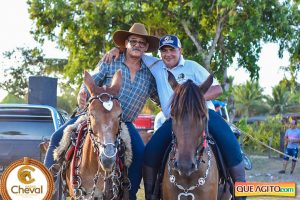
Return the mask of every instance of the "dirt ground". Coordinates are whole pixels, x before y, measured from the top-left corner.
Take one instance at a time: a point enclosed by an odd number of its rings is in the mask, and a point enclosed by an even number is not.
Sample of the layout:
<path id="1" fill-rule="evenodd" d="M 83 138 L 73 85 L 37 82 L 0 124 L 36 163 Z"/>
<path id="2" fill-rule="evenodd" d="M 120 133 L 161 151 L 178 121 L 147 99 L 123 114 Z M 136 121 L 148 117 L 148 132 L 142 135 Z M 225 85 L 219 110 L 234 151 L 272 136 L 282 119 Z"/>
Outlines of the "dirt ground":
<path id="1" fill-rule="evenodd" d="M 298 161 L 294 172 L 291 176 L 290 172 L 291 166 L 291 160 L 289 163 L 286 172 L 286 174 L 279 174 L 278 171 L 282 169 L 282 163 L 283 163 L 281 158 L 269 158 L 265 156 L 250 156 L 253 165 L 253 169 L 248 171 L 246 171 L 246 177 L 248 182 L 295 182 L 297 187 L 296 194 L 297 196 L 292 198 L 290 197 L 249 197 L 246 199 L 264 200 L 268 199 L 277 200 L 289 200 L 300 199 L 300 164 Z"/>
<path id="2" fill-rule="evenodd" d="M 253 166 L 252 170 L 246 171 L 246 178 L 248 182 L 295 182 L 297 187 L 296 193 L 297 197 L 264 197 L 260 196 L 256 197 L 249 197 L 246 199 L 257 200 L 291 200 L 300 199 L 300 163 L 297 163 L 294 173 L 291 175 L 289 174 L 291 165 L 290 161 L 289 164 L 287 168 L 287 173 L 285 174 L 279 174 L 278 171 L 282 169 L 282 159 L 280 158 L 269 158 L 266 156 L 250 156 Z M 139 191 L 138 196 L 138 200 L 144 200 L 144 189 L 141 185 L 141 189 Z"/>

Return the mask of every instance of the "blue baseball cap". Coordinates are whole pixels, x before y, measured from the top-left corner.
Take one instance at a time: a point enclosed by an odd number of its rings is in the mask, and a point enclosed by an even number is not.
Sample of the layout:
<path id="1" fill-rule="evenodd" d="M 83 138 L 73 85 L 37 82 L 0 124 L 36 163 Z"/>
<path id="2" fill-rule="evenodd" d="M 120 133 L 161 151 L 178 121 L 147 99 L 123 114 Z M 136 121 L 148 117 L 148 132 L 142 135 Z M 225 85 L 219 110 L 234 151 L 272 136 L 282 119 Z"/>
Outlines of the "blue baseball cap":
<path id="1" fill-rule="evenodd" d="M 170 46 L 174 48 L 181 48 L 181 43 L 178 37 L 174 35 L 167 35 L 163 36 L 161 39 L 160 37 L 159 50 L 164 46 Z"/>

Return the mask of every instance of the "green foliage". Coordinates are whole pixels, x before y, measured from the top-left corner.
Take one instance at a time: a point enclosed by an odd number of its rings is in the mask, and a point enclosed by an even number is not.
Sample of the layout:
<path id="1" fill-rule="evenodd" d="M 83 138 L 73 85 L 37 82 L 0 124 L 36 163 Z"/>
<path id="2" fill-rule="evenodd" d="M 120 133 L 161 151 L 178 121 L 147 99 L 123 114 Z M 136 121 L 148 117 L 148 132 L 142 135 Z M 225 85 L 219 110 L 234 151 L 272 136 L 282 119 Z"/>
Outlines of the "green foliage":
<path id="1" fill-rule="evenodd" d="M 145 104 L 143 109 L 141 113 L 147 114 L 151 114 L 156 115 L 159 111 L 160 113 L 160 109 L 152 100 L 148 99 Z"/>
<path id="2" fill-rule="evenodd" d="M 5 78 L 0 85 L 1 88 L 11 94 L 17 97 L 24 98 L 27 93 L 28 87 L 28 77 L 31 75 L 41 75 L 42 64 L 43 62 L 43 58 L 41 50 L 37 48 L 32 49 L 24 48 L 16 48 L 15 50 L 8 52 L 4 52 L 4 57 L 10 60 L 15 61 L 9 66 L 1 66 L 6 69 L 4 71 L 4 76 Z"/>
<path id="3" fill-rule="evenodd" d="M 288 112 L 296 112 L 298 111 L 294 109 L 299 105 L 300 105 L 300 91 L 299 84 L 293 80 L 293 77 L 290 81 L 285 78 L 279 82 L 279 84 L 272 88 L 272 96 L 267 96 L 267 101 L 271 108 L 271 114 L 280 114 Z"/>
<path id="4" fill-rule="evenodd" d="M 75 89 L 70 86 L 69 84 L 65 84 L 61 83 L 60 86 L 61 92 L 62 90 L 62 95 L 58 96 L 57 103 L 57 107 L 62 109 L 69 113 L 70 115 L 73 112 L 77 105 L 77 96 L 79 89 L 80 88 Z"/>
<path id="5" fill-rule="evenodd" d="M 272 97 L 267 97 L 268 103 L 271 107 L 272 108 L 271 111 L 272 114 L 281 114 L 285 112 L 290 100 L 290 92 L 288 88 L 287 87 L 285 82 L 280 82 L 282 83 L 272 88 Z"/>
<path id="6" fill-rule="evenodd" d="M 243 84 L 234 87 L 233 92 L 235 98 L 236 112 L 238 116 L 246 117 L 253 116 L 254 116 L 261 113 L 261 110 L 268 111 L 268 106 L 264 100 L 265 96 L 263 94 L 263 90 L 259 85 L 258 81 L 247 81 L 246 84 L 242 85 Z"/>
<path id="7" fill-rule="evenodd" d="M 281 115 L 277 115 L 273 117 L 269 117 L 264 121 L 260 122 L 256 122 L 252 124 L 247 124 L 245 118 L 241 119 L 242 120 L 238 122 L 237 127 L 238 127 L 244 132 L 250 135 L 255 138 L 257 141 L 254 140 L 253 140 L 245 135 L 244 137 L 243 144 L 246 149 L 251 149 L 251 151 L 255 152 L 259 152 L 263 153 L 269 151 L 267 150 L 269 149 L 262 145 L 257 142 L 258 141 L 265 143 L 265 144 L 269 145 L 270 138 L 272 138 L 272 147 L 276 149 L 279 149 L 280 143 L 280 132 L 284 130 L 284 126 L 282 123 L 282 117 Z"/>
<path id="8" fill-rule="evenodd" d="M 8 51 L 3 54 L 6 59 L 8 64 L 1 66 L 1 68 L 4 68 L 4 80 L 0 81 L 1 82 L 0 87 L 4 90 L 13 95 L 18 97 L 23 98 L 27 95 L 28 89 L 28 84 L 29 76 L 48 75 L 46 74 L 61 72 L 63 67 L 67 62 L 65 59 L 47 59 L 40 48 L 35 48 L 31 49 L 23 47 L 19 47 L 11 51 Z"/>
<path id="9" fill-rule="evenodd" d="M 76 98 L 71 98 L 71 99 L 64 96 L 58 96 L 57 103 L 57 107 L 65 111 L 69 114 L 73 114 L 72 113 L 76 107 Z M 72 101 L 70 100 L 75 99 Z"/>
<path id="10" fill-rule="evenodd" d="M 28 0 L 30 17 L 35 23 L 32 32 L 37 41 L 43 42 L 46 38 L 57 42 L 61 49 L 66 49 L 69 53 L 68 62 L 65 66 L 64 73 L 73 81 L 81 82 L 79 75 L 85 69 L 93 69 L 103 53 L 113 46 L 112 39 L 113 32 L 119 29 L 127 30 L 135 22 L 141 22 L 145 24 L 150 34 L 161 36 L 167 33 L 178 35 L 184 45 L 184 56 L 194 59 L 210 70 L 216 73 L 218 78 L 223 79 L 223 74 L 233 62 L 233 58 L 237 55 L 239 67 L 245 68 L 253 79 L 258 79 L 259 68 L 257 62 L 261 48 L 262 42 L 276 42 L 280 44 L 279 57 L 285 48 L 298 60 L 299 54 L 299 2 L 266 0 L 267 1 L 256 0 L 248 1 L 244 0 L 238 1 L 233 0 L 203 1 L 196 0 L 186 1 L 168 0 L 170 1 L 152 0 L 141 1 L 137 0 L 111 0 L 95 1 L 73 0 Z"/>
<path id="11" fill-rule="evenodd" d="M 11 103 L 22 104 L 26 103 L 26 100 L 22 98 L 15 96 L 12 94 L 8 94 L 2 101 L 1 103 Z"/>

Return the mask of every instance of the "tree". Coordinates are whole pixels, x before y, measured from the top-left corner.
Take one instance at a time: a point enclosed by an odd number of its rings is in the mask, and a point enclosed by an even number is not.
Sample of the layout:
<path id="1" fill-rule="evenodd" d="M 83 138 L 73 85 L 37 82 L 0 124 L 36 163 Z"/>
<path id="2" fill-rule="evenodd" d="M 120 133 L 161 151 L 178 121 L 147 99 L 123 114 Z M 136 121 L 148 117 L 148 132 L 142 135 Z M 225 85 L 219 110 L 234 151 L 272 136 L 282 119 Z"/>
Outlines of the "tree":
<path id="1" fill-rule="evenodd" d="M 254 82 L 247 81 L 246 84 L 242 85 L 235 86 L 233 92 L 235 99 L 236 111 L 238 115 L 242 117 L 246 117 L 253 116 L 259 113 L 259 110 L 264 109 L 262 110 L 268 109 L 267 103 L 263 101 L 265 97 L 263 94 L 263 90 L 259 85 L 258 81 L 254 81 Z"/>
<path id="2" fill-rule="evenodd" d="M 1 81 L 0 87 L 12 95 L 20 98 L 24 98 L 27 93 L 28 89 L 28 78 L 33 75 L 36 76 L 44 75 L 48 75 L 52 73 L 60 73 L 67 61 L 66 59 L 58 59 L 46 58 L 41 49 L 37 48 L 37 47 L 32 49 L 24 47 L 18 47 L 11 51 L 6 51 L 3 56 L 8 60 L 0 67 L 5 69 L 4 74 L 5 79 Z"/>
<path id="3" fill-rule="evenodd" d="M 298 58 L 297 50 L 299 50 L 299 27 L 300 17 L 298 1 L 256 0 L 249 1 L 243 0 L 224 0 L 204 1 L 194 0 L 190 1 L 184 0 L 147 0 L 143 1 L 133 0 L 88 1 L 84 0 L 28 0 L 30 17 L 35 23 L 32 33 L 37 41 L 43 42 L 46 38 L 57 42 L 60 47 L 69 51 L 68 63 L 63 71 L 73 80 L 81 81 L 78 75 L 85 69 L 93 69 L 103 53 L 113 46 L 111 39 L 114 31 L 118 29 L 128 30 L 134 22 L 142 22 L 146 25 L 150 33 L 159 36 L 168 33 L 176 34 L 181 38 L 184 48 L 184 53 L 186 57 L 194 59 L 210 70 L 216 72 L 219 79 L 226 82 L 227 78 L 226 70 L 237 56 L 239 66 L 249 70 L 251 79 L 257 79 L 259 75 L 259 69 L 257 62 L 261 48 L 262 42 L 276 42 L 280 44 L 279 56 L 282 56 L 283 49 L 288 49 L 291 54 Z M 298 43 L 298 49 L 294 47 Z"/>
<path id="4" fill-rule="evenodd" d="M 271 108 L 271 113 L 274 114 L 282 114 L 290 111 L 290 107 L 300 103 L 299 97 L 300 91 L 297 91 L 297 86 L 296 88 L 297 83 L 294 83 L 293 77 L 291 81 L 290 81 L 286 79 L 281 80 L 278 85 L 272 88 L 272 94 L 271 98 L 270 96 L 267 97 L 267 101 Z M 292 86 L 294 86 L 294 89 L 292 89 Z"/>
<path id="5" fill-rule="evenodd" d="M 21 104 L 26 102 L 25 99 L 22 99 L 11 94 L 8 94 L 1 102 L 2 104 L 7 103 L 19 103 Z"/>
<path id="6" fill-rule="evenodd" d="M 28 84 L 29 76 L 43 75 L 43 76 L 52 74 L 52 76 L 57 77 L 61 77 L 60 73 L 62 72 L 63 66 L 67 63 L 67 59 L 59 59 L 45 58 L 45 56 L 39 48 L 35 48 L 31 49 L 23 47 L 19 47 L 14 50 L 5 52 L 4 55 L 8 60 L 1 68 L 6 68 L 4 71 L 4 75 L 5 79 L 1 81 L 0 87 L 9 93 L 1 103 L 25 103 L 27 102 L 26 98 L 28 93 Z M 76 98 L 78 90 L 72 88 L 70 83 L 59 82 L 62 94 L 58 99 L 58 107 L 63 109 L 70 113 L 75 107 L 76 103 Z"/>
<path id="7" fill-rule="evenodd" d="M 31 75 L 41 75 L 43 59 L 43 57 L 40 49 L 36 48 L 30 49 L 22 47 L 23 48 L 17 48 L 14 50 L 9 52 L 5 52 L 4 55 L 6 58 L 15 62 L 11 62 L 10 66 L 2 66 L 2 68 L 5 68 L 4 73 L 5 80 L 1 83 L 0 87 L 6 91 L 10 94 L 19 98 L 24 98 L 27 93 L 28 87 L 28 77 Z"/>

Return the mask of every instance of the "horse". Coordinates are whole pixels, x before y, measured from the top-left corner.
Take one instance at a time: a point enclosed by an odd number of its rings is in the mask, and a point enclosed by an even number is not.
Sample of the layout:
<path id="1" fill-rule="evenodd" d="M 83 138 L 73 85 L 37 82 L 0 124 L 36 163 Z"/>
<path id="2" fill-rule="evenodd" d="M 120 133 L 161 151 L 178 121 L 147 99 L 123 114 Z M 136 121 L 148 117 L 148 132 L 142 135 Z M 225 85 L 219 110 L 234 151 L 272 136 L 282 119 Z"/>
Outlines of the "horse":
<path id="1" fill-rule="evenodd" d="M 86 136 L 78 136 L 73 156 L 71 162 L 66 167 L 66 185 L 72 199 L 92 199 L 96 198 L 101 199 L 128 199 L 128 190 L 130 186 L 130 182 L 127 175 L 127 168 L 121 163 L 124 152 L 124 142 L 120 136 L 124 124 L 121 124 L 121 119 L 122 109 L 117 96 L 120 90 L 122 82 L 122 75 L 120 70 L 113 75 L 112 83 L 110 87 L 105 86 L 101 87 L 97 86 L 88 72 L 84 73 L 84 82 L 91 96 L 89 99 L 87 107 L 87 119 L 86 126 L 82 125 L 81 129 L 87 131 Z"/>
<path id="2" fill-rule="evenodd" d="M 213 77 L 211 74 L 199 87 L 190 80 L 187 81 L 181 85 L 177 83 L 175 78 L 172 73 L 168 72 L 168 80 L 174 92 L 173 98 L 170 103 L 171 107 L 172 129 L 173 138 L 172 145 L 164 171 L 162 185 L 162 197 L 164 200 L 185 199 L 190 199 L 194 200 L 205 199 L 213 200 L 217 199 L 218 193 L 219 174 L 215 156 L 207 142 L 207 132 L 208 112 L 204 95 L 211 85 L 213 81 Z"/>

